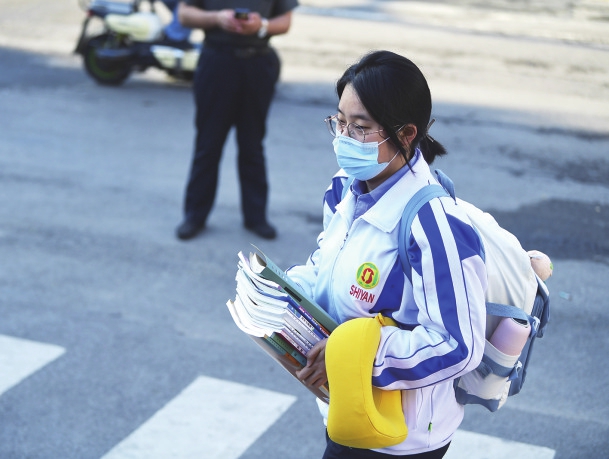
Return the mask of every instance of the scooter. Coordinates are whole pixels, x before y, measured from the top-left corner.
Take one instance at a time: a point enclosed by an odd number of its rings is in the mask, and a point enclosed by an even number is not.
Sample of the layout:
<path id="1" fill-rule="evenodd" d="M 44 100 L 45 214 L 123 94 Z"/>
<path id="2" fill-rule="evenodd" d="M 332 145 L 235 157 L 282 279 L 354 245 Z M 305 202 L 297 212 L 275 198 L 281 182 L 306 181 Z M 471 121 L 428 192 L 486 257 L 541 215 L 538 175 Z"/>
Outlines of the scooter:
<path id="1" fill-rule="evenodd" d="M 79 4 L 87 13 L 74 53 L 82 55 L 85 70 L 98 84 L 118 86 L 123 83 L 133 71 L 142 72 L 149 68 L 154 67 L 165 71 L 174 78 L 188 81 L 193 78 L 200 52 L 200 45 L 180 42 L 174 43 L 164 37 L 162 20 L 155 10 L 154 0 L 147 0 L 149 7 L 144 10 L 140 8 L 141 0 L 135 0 L 128 3 L 104 0 L 79 0 Z M 97 28 L 91 23 L 98 22 Z M 92 27 L 96 32 L 90 33 Z"/>

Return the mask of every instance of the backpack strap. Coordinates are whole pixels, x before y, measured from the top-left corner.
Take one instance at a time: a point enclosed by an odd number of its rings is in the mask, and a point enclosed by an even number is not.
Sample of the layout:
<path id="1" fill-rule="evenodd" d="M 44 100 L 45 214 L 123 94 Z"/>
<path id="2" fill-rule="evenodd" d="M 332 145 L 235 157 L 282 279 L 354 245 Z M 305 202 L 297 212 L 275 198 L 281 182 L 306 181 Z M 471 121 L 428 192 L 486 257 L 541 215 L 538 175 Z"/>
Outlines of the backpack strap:
<path id="1" fill-rule="evenodd" d="M 411 224 L 421 207 L 435 197 L 449 196 L 449 192 L 443 186 L 431 184 L 420 189 L 408 202 L 404 210 L 400 223 L 398 237 L 398 252 L 403 271 L 412 283 L 411 272 L 411 265 L 406 250 L 407 242 L 410 235 Z"/>
<path id="2" fill-rule="evenodd" d="M 495 316 L 512 318 L 521 320 L 531 322 L 531 317 L 525 313 L 522 309 L 512 306 L 504 304 L 488 302 L 486 304 L 487 313 Z"/>

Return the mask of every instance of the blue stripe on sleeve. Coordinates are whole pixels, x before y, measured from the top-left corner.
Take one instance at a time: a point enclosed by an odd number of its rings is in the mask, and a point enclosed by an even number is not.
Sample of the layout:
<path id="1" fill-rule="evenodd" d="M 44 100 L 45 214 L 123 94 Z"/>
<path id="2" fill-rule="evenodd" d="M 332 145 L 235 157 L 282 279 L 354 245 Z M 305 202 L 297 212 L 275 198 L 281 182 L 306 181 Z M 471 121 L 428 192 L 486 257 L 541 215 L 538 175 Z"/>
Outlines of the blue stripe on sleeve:
<path id="1" fill-rule="evenodd" d="M 456 242 L 459 253 L 460 260 L 464 260 L 476 256 L 481 256 L 484 252 L 482 243 L 478 234 L 470 225 L 451 215 L 447 214 L 447 218 L 454 238 Z"/>
<path id="2" fill-rule="evenodd" d="M 428 203 L 419 214 L 419 219 L 425 233 L 429 242 L 432 255 L 434 272 L 435 278 L 433 282 L 438 300 L 438 304 L 444 326 L 447 331 L 460 345 L 463 344 L 463 339 L 459 325 L 457 310 L 457 305 L 447 253 L 437 221 L 430 205 Z M 450 286 L 450 288 L 438 288 L 442 286 Z M 429 285 L 430 283 L 423 280 L 424 284 Z"/>
<path id="3" fill-rule="evenodd" d="M 412 368 L 403 368 L 389 367 L 385 369 L 377 376 L 373 378 L 373 384 L 378 387 L 383 387 L 399 380 L 418 380 L 423 379 L 441 370 L 458 364 L 468 358 L 469 351 L 464 341 L 458 318 L 455 293 L 448 261 L 448 257 L 438 224 L 430 204 L 426 203 L 420 210 L 418 214 L 419 221 L 428 240 L 430 246 L 431 260 L 425 260 L 425 263 L 433 262 L 434 274 L 434 279 L 422 279 L 427 289 L 436 287 L 436 295 L 438 299 L 438 305 L 444 326 L 448 333 L 456 342 L 456 348 L 446 354 L 434 356 L 421 362 Z M 448 223 L 455 239 L 460 259 L 466 258 L 470 256 L 479 254 L 481 244 L 473 228 L 456 218 L 447 215 Z M 413 269 L 420 275 L 423 271 L 422 264 L 422 253 L 412 234 L 409 243 L 408 252 Z M 413 356 L 405 356 L 401 358 L 390 356 L 397 360 L 406 360 Z M 417 353 L 430 348 L 430 345 L 416 350 Z M 431 347 L 438 347 L 446 342 L 442 341 Z"/>
<path id="4" fill-rule="evenodd" d="M 417 365 L 411 368 L 406 369 L 394 367 L 389 367 L 385 369 L 377 376 L 372 378 L 372 384 L 377 387 L 385 387 L 397 381 L 413 381 L 420 380 L 451 366 L 463 361 L 467 358 L 468 351 L 458 347 L 447 354 L 432 357 L 421 362 Z M 443 343 L 438 343 L 435 347 Z"/>
<path id="5" fill-rule="evenodd" d="M 399 310 L 401 305 L 404 288 L 404 284 L 405 278 L 399 258 L 396 256 L 396 261 L 391 270 L 380 294 L 374 306 L 370 311 L 370 313 L 375 314 L 380 313 L 388 317 L 392 317 L 393 313 Z"/>

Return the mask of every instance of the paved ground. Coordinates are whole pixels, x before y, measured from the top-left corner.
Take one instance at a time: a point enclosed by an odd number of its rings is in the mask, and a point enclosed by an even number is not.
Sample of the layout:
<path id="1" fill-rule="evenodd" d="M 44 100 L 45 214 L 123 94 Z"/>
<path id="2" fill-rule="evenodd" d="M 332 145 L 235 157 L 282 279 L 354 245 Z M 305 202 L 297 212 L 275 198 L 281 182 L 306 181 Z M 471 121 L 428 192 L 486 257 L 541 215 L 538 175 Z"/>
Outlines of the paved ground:
<path id="1" fill-rule="evenodd" d="M 33 360 L 22 379 L 0 370 L 0 457 L 10 459 L 34 458 L 100 458 L 142 426 L 186 388 L 206 388 L 213 378 L 286 394 L 283 417 L 254 439 L 240 458 L 314 458 L 320 455 L 323 430 L 309 395 L 270 363 L 233 325 L 223 304 L 233 295 L 236 253 L 255 243 L 284 267 L 305 261 L 319 230 L 321 196 L 336 165 L 322 119 L 336 108 L 332 84 L 349 63 L 370 49 L 386 48 L 407 54 L 425 70 L 434 96 L 434 134 L 451 152 L 437 164 L 455 180 L 458 194 L 488 211 L 519 237 L 525 248 L 542 250 L 554 258 L 555 274 L 551 279 L 553 316 L 549 335 L 538 343 L 525 390 L 498 414 L 469 409 L 462 429 L 555 450 L 555 459 L 600 457 L 609 452 L 609 404 L 602 395 L 609 372 L 598 360 L 607 353 L 609 247 L 607 232 L 609 221 L 609 4 L 605 1 L 450 1 L 429 2 L 304 0 L 289 35 L 274 40 L 283 58 L 283 76 L 271 114 L 267 144 L 271 185 L 271 219 L 277 224 L 281 238 L 272 242 L 260 241 L 241 229 L 233 142 L 227 146 L 218 201 L 205 235 L 184 245 L 174 239 L 193 140 L 191 89 L 153 70 L 133 77 L 121 88 L 100 88 L 85 76 L 79 58 L 71 54 L 83 15 L 74 1 L 0 0 L 0 260 L 0 345 L 1 350 L 32 349 Z M 296 431 L 301 435 L 298 444 L 285 439 Z M 25 369 L 21 350 L 14 365 Z"/>

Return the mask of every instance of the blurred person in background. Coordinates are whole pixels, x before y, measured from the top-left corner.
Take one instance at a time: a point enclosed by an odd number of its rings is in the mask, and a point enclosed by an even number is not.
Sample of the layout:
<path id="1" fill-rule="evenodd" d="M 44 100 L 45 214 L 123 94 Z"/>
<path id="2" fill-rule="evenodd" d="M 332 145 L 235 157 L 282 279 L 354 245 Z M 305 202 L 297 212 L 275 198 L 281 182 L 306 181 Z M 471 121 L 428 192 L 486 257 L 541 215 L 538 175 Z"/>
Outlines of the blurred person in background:
<path id="1" fill-rule="evenodd" d="M 178 5 L 178 18 L 185 27 L 202 29 L 205 35 L 204 43 L 193 84 L 196 109 L 195 122 L 197 130 L 193 157 L 184 200 L 184 219 L 176 230 L 176 236 L 182 240 L 192 239 L 203 230 L 214 202 L 217 189 L 219 162 L 230 129 L 235 126 L 238 149 L 238 172 L 240 181 L 241 207 L 244 227 L 263 238 L 272 239 L 276 237 L 276 230 L 267 220 L 268 185 L 263 145 L 267 116 L 280 71 L 280 62 L 276 51 L 268 45 L 271 36 L 288 33 L 291 23 L 292 10 L 298 5 L 298 0 L 186 0 Z"/>

